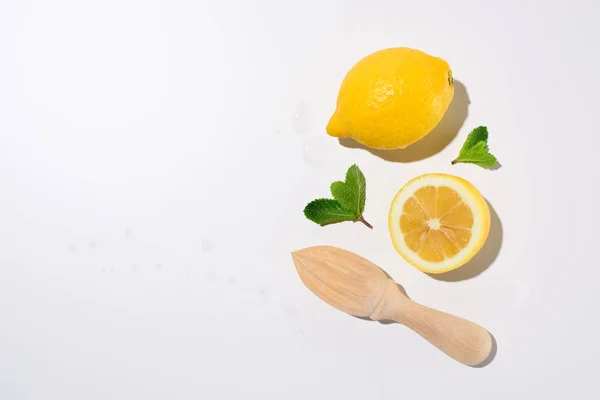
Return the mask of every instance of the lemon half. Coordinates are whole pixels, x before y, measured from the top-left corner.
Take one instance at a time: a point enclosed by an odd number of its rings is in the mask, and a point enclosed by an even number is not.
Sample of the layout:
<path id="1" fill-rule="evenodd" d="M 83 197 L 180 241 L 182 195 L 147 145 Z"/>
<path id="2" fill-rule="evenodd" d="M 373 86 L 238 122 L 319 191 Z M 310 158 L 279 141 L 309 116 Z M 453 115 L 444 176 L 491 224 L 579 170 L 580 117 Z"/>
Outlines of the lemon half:
<path id="1" fill-rule="evenodd" d="M 392 202 L 388 219 L 390 235 L 395 248 L 404 259 L 423 272 L 435 274 L 442 273 L 458 268 L 468 262 L 483 246 L 488 236 L 490 228 L 490 211 L 485 199 L 471 183 L 461 178 L 445 174 L 424 174 L 412 180 L 399 190 Z"/>

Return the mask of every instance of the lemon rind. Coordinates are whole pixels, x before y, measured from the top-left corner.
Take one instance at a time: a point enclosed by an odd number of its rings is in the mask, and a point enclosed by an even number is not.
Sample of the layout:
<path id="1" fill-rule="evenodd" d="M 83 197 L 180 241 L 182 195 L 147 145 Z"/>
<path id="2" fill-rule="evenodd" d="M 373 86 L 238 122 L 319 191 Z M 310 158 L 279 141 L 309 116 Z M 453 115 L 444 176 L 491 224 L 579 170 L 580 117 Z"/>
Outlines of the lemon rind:
<path id="1" fill-rule="evenodd" d="M 424 272 L 431 274 L 439 274 L 453 270 L 465 264 L 472 259 L 483 246 L 488 235 L 490 226 L 490 213 L 486 201 L 477 189 L 469 182 L 459 177 L 446 174 L 424 174 L 410 181 L 401 188 L 393 199 L 388 216 L 388 225 L 391 238 L 395 249 L 407 262 Z M 455 255 L 440 262 L 432 262 L 424 260 L 407 247 L 399 223 L 404 203 L 420 188 L 426 186 L 446 186 L 456 191 L 464 203 L 471 208 L 473 215 L 473 224 L 471 241 Z"/>

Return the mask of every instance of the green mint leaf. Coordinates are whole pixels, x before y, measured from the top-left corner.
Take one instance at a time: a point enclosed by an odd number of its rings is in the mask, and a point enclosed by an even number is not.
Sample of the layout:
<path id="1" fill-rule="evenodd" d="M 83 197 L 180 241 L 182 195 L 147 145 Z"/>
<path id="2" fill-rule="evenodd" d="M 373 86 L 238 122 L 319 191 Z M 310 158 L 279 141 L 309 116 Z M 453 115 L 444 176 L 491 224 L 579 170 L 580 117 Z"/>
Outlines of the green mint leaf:
<path id="1" fill-rule="evenodd" d="M 462 163 L 471 163 L 486 168 L 491 168 L 496 164 L 497 160 L 495 156 L 490 153 L 487 142 L 488 138 L 488 134 L 487 127 L 483 126 L 479 126 L 471 131 L 460 151 L 459 156 L 451 164 Z"/>
<path id="2" fill-rule="evenodd" d="M 356 164 L 348 169 L 345 182 L 339 181 L 332 183 L 330 189 L 334 199 L 317 199 L 312 201 L 305 207 L 304 212 L 306 218 L 322 226 L 333 223 L 345 221 L 359 221 L 371 229 L 374 228 L 362 216 L 365 207 L 366 197 L 366 180 L 362 172 Z"/>
<path id="3" fill-rule="evenodd" d="M 455 163 L 469 163 L 478 165 L 485 168 L 491 168 L 496 164 L 497 160 L 495 156 L 488 152 L 488 148 L 485 142 L 479 142 L 474 145 L 468 149 L 461 152 L 459 156 L 455 161 Z"/>
<path id="4" fill-rule="evenodd" d="M 354 207 L 353 194 L 346 184 L 342 181 L 336 181 L 331 184 L 330 189 L 332 195 L 335 200 L 341 205 L 345 208 L 353 213 L 357 217 L 356 207 Z"/>
<path id="5" fill-rule="evenodd" d="M 366 180 L 362 172 L 356 164 L 354 164 L 347 170 L 345 183 L 340 181 L 332 183 L 330 189 L 333 196 L 343 207 L 355 213 L 357 218 L 363 215 L 366 199 Z"/>
<path id="6" fill-rule="evenodd" d="M 337 201 L 332 199 L 317 199 L 310 202 L 304 209 L 304 215 L 310 220 L 322 226 L 333 223 L 345 221 L 356 221 L 357 217 L 353 212 L 346 209 Z"/>
<path id="7" fill-rule="evenodd" d="M 478 143 L 482 141 L 487 143 L 488 137 L 489 136 L 488 131 L 486 126 L 480 126 L 473 129 L 469 134 L 461 150 L 461 151 L 469 148 Z"/>

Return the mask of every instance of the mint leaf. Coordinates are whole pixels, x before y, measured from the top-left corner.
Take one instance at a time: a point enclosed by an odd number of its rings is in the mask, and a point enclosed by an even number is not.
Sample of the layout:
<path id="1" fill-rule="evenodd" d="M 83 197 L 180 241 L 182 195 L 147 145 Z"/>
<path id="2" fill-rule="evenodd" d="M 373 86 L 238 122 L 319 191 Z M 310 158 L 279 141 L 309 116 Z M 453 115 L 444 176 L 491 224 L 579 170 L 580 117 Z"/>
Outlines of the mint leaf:
<path id="1" fill-rule="evenodd" d="M 479 142 L 471 147 L 461 152 L 455 163 L 470 163 L 478 165 L 485 168 L 490 168 L 496 164 L 497 160 L 495 156 L 489 153 L 487 144 L 484 142 Z"/>
<path id="2" fill-rule="evenodd" d="M 489 134 L 486 126 L 480 126 L 473 129 L 469 134 L 461 150 L 465 150 L 467 148 L 471 147 L 477 143 L 482 141 L 487 142 Z"/>
<path id="3" fill-rule="evenodd" d="M 490 153 L 487 142 L 488 138 L 488 134 L 487 127 L 483 126 L 479 126 L 471 131 L 461 149 L 459 155 L 451 164 L 462 163 L 469 163 L 478 165 L 484 168 L 492 168 L 497 162 L 496 157 Z"/>
<path id="4" fill-rule="evenodd" d="M 304 215 L 310 220 L 322 226 L 333 223 L 345 221 L 360 221 L 368 227 L 373 228 L 363 217 L 366 199 L 366 180 L 363 174 L 356 164 L 348 169 L 345 182 L 339 181 L 332 183 L 330 189 L 334 199 L 318 199 L 314 200 L 307 205 L 304 210 Z"/>
<path id="5" fill-rule="evenodd" d="M 366 196 L 366 180 L 362 172 L 356 164 L 353 164 L 348 170 L 346 174 L 346 181 L 344 182 L 339 181 L 332 183 L 330 189 L 333 196 L 344 208 L 354 212 L 357 218 L 361 216 L 365 208 Z"/>
<path id="6" fill-rule="evenodd" d="M 353 212 L 346 209 L 337 201 L 332 199 L 316 199 L 309 203 L 304 210 L 304 215 L 310 220 L 322 226 L 333 223 L 345 221 L 356 221 L 357 217 Z"/>

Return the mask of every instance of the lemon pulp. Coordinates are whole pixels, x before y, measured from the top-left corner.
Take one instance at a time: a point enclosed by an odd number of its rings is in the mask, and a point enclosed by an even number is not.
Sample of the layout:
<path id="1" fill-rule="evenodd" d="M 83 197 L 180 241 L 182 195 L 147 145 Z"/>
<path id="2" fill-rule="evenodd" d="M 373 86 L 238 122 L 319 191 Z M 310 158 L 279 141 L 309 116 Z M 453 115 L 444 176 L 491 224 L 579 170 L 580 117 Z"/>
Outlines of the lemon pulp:
<path id="1" fill-rule="evenodd" d="M 490 226 L 490 213 L 486 202 L 477 189 L 466 180 L 451 175 L 439 174 L 426 174 L 414 179 L 403 187 L 393 200 L 389 216 L 389 230 L 396 250 L 410 263 L 424 272 L 433 273 L 441 273 L 460 267 L 470 260 L 482 247 L 488 235 Z"/>

